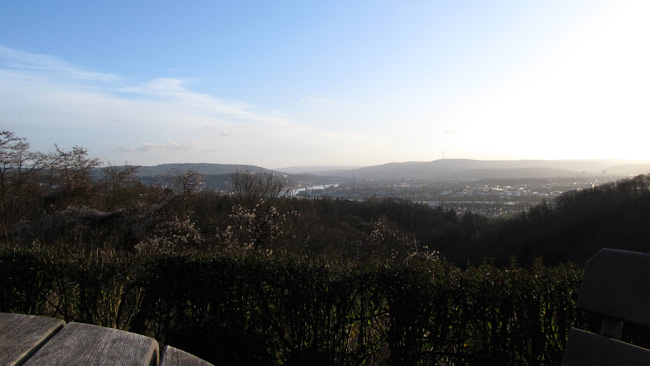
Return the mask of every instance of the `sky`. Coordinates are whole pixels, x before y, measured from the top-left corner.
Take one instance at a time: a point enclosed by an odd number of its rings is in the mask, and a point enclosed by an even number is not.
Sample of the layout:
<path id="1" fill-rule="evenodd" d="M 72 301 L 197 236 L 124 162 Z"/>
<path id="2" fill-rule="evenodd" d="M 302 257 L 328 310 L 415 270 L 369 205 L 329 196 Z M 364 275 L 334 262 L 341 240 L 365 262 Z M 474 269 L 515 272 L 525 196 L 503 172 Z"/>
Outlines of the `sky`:
<path id="1" fill-rule="evenodd" d="M 444 158 L 493 159 L 617 159 L 650 160 L 650 46 L 650 2 L 645 0 L 451 1 L 348 1 L 145 1 L 45 1 L 0 1 L 0 127 L 26 138 L 34 151 L 53 152 L 55 144 L 67 150 L 80 145 L 109 165 L 148 165 L 179 162 L 236 163 L 275 168 L 310 165 L 369 165 L 403 161 L 429 161 Z"/>

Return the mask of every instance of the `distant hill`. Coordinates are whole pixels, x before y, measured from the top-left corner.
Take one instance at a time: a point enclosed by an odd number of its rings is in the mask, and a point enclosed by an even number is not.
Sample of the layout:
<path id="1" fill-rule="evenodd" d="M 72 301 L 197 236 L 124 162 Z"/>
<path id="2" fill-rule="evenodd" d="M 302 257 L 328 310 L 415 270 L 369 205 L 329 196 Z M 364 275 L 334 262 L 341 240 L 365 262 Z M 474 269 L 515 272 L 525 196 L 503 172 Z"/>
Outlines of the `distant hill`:
<path id="1" fill-rule="evenodd" d="M 577 173 L 577 172 L 565 169 L 545 168 L 515 168 L 511 169 L 481 169 L 465 170 L 455 173 L 449 175 L 448 178 L 463 180 L 503 179 L 529 179 L 552 178 L 566 178 L 575 177 L 581 174 Z"/>
<path id="2" fill-rule="evenodd" d="M 606 168 L 607 174 L 617 176 L 633 176 L 642 174 L 646 174 L 650 173 L 650 164 L 621 164 L 610 166 Z"/>
<path id="3" fill-rule="evenodd" d="M 231 190 L 231 174 L 236 172 L 247 171 L 274 174 L 278 179 L 282 180 L 287 187 L 307 187 L 316 185 L 341 183 L 345 178 L 336 176 L 318 175 L 304 173 L 300 174 L 296 173 L 290 174 L 252 165 L 224 164 L 200 163 L 173 163 L 153 166 L 139 166 L 135 174 L 136 178 L 143 183 L 148 184 L 158 184 L 172 182 L 168 175 L 174 175 L 178 173 L 184 173 L 191 169 L 197 172 L 201 175 L 206 188 L 211 190 L 226 191 Z M 101 171 L 104 168 L 98 168 L 94 174 L 99 178 L 102 176 Z"/>
<path id="4" fill-rule="evenodd" d="M 337 171 L 345 171 L 357 169 L 362 168 L 359 166 L 296 166 L 292 167 L 280 168 L 274 170 L 282 172 L 296 174 L 311 174 L 328 172 Z"/>
<path id="5" fill-rule="evenodd" d="M 427 162 L 397 162 L 348 170 L 326 171 L 314 174 L 336 175 L 351 178 L 371 180 L 396 180 L 407 179 L 424 180 L 457 179 L 475 180 L 490 178 L 537 178 L 546 177 L 550 178 L 588 175 L 599 176 L 604 174 L 620 176 L 627 176 L 650 172 L 650 164 L 635 162 L 612 160 L 481 160 L 459 159 L 446 159 Z"/>
<path id="6" fill-rule="evenodd" d="M 138 168 L 136 175 L 145 176 L 158 176 L 178 172 L 185 172 L 191 169 L 202 175 L 207 175 L 214 174 L 218 175 L 223 174 L 230 174 L 239 171 L 249 170 L 255 172 L 261 171 L 269 173 L 273 173 L 273 171 L 262 167 L 250 165 L 226 164 L 198 163 L 173 163 L 169 164 L 164 164 L 153 166 L 142 166 Z"/>
<path id="7" fill-rule="evenodd" d="M 199 163 L 178 163 L 139 167 L 135 175 L 146 177 L 160 176 L 176 172 L 184 172 L 191 169 L 203 175 L 227 175 L 234 172 L 248 170 L 256 172 L 260 171 L 275 174 L 300 175 L 291 181 L 317 181 L 321 184 L 335 181 L 334 177 L 347 178 L 355 178 L 361 180 L 474 180 L 500 178 L 563 178 L 583 176 L 600 176 L 605 175 L 621 177 L 650 173 L 650 163 L 618 160 L 493 160 L 443 159 L 427 162 L 396 162 L 373 166 L 363 167 L 320 166 L 290 167 L 274 170 L 252 165 Z"/>

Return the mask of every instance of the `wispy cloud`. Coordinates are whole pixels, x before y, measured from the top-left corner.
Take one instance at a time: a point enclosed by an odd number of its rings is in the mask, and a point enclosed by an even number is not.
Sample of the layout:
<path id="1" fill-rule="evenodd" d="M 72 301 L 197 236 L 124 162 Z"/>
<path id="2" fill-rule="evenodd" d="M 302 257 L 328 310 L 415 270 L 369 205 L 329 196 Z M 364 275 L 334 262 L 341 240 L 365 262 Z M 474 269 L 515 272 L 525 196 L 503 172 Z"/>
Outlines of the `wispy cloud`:
<path id="1" fill-rule="evenodd" d="M 177 151 L 200 151 L 202 148 L 202 143 L 195 141 L 190 141 L 178 142 L 173 140 L 169 140 L 165 142 L 141 142 L 139 146 L 133 147 L 121 147 L 116 150 L 121 151 L 136 151 L 145 152 L 166 150 Z"/>
<path id="2" fill-rule="evenodd" d="M 119 76 L 109 73 L 103 73 L 86 70 L 82 68 L 52 56 L 26 52 L 10 48 L 0 45 L 0 67 L 6 70 L 33 72 L 39 72 L 43 76 L 55 76 L 58 78 L 66 78 L 74 80 L 109 82 L 115 82 L 120 80 Z"/>
<path id="3" fill-rule="evenodd" d="M 62 145 L 83 145 L 107 161 L 129 161 L 136 164 L 150 164 L 175 161 L 245 162 L 266 165 L 305 164 L 309 161 L 328 163 L 358 154 L 374 145 L 379 146 L 384 142 L 363 135 L 322 130 L 306 123 L 297 122 L 280 111 L 263 111 L 248 103 L 220 98 L 190 89 L 195 80 L 161 77 L 138 83 L 113 74 L 90 71 L 52 56 L 36 54 L 0 46 L 0 121 L 7 127 L 13 126 L 19 129 L 17 133 L 28 138 L 36 150 L 46 150 L 55 143 Z"/>

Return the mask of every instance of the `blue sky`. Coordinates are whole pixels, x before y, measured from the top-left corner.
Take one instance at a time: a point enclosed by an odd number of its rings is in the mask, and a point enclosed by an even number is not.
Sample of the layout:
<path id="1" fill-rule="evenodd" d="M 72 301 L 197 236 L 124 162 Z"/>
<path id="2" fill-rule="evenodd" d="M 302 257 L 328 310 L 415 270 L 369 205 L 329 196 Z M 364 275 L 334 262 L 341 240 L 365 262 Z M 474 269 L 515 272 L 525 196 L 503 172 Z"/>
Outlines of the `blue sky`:
<path id="1" fill-rule="evenodd" d="M 68 148 L 79 144 L 107 162 L 148 165 L 169 162 L 245 163 L 274 168 L 296 165 L 369 165 L 393 161 L 432 160 L 444 157 L 487 159 L 529 159 L 606 158 L 650 160 L 645 140 L 650 132 L 649 87 L 650 4 L 645 1 L 230 1 L 55 1 L 0 1 L 0 126 L 28 139 L 36 151 L 51 151 L 54 144 Z"/>

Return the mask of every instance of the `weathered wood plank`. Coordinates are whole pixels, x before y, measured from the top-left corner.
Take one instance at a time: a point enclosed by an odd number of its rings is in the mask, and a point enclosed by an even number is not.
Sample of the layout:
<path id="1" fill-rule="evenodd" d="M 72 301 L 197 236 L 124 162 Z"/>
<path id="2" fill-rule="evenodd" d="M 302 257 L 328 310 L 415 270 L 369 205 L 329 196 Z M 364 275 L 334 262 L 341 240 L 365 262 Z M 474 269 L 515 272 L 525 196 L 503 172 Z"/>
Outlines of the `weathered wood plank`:
<path id="1" fill-rule="evenodd" d="M 610 317 L 650 327 L 650 254 L 610 249 L 602 249 L 586 263 L 582 284 L 580 289 L 578 307 Z"/>
<path id="2" fill-rule="evenodd" d="M 633 366 L 650 365 L 650 350 L 616 340 L 578 329 L 572 328 L 570 331 L 568 340 L 563 357 L 562 366 L 603 366 L 620 365 Z"/>
<path id="3" fill-rule="evenodd" d="M 165 346 L 162 352 L 160 366 L 213 366 L 212 364 L 184 351 L 178 349 L 170 346 Z"/>
<path id="4" fill-rule="evenodd" d="M 19 314 L 0 313 L 0 365 L 19 365 L 23 362 L 35 352 L 49 339 L 65 325 L 64 320 Z"/>
<path id="5" fill-rule="evenodd" d="M 51 339 L 24 364 L 28 366 L 36 365 L 63 366 L 112 365 L 155 366 L 158 362 L 158 344 L 154 339 L 137 334 L 118 330 L 73 322 L 66 326 Z"/>

